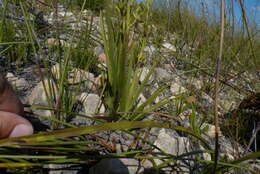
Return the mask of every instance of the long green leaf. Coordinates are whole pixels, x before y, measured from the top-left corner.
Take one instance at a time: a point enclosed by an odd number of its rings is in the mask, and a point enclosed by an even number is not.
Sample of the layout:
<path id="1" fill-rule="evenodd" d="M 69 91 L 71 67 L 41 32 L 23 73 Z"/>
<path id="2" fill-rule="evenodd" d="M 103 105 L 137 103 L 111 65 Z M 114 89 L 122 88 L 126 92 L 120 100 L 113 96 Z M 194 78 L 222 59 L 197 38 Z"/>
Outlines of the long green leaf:
<path id="1" fill-rule="evenodd" d="M 251 153 L 245 156 L 234 160 L 229 162 L 228 164 L 233 165 L 235 165 L 243 162 L 249 160 L 256 159 L 260 157 L 260 151 L 252 153 Z M 232 166 L 226 165 L 222 167 L 220 167 L 216 170 L 218 171 L 222 171 L 231 167 Z"/>
<path id="2" fill-rule="evenodd" d="M 154 127 L 167 128 L 176 130 L 184 132 L 196 138 L 201 141 L 206 149 L 212 150 L 206 140 L 189 129 L 171 124 L 165 124 L 156 122 L 146 121 L 125 121 L 123 122 L 107 123 L 95 125 L 92 125 L 80 128 L 70 128 L 62 130 L 57 130 L 57 131 L 41 133 L 28 136 L 9 138 L 0 140 L 0 146 L 4 146 L 8 144 L 19 144 L 19 142 L 28 143 L 32 143 L 46 141 L 54 140 L 73 136 L 80 136 L 80 135 L 92 133 L 101 131 L 116 130 L 123 130 L 141 128 L 150 128 Z"/>
<path id="3" fill-rule="evenodd" d="M 33 163 L 0 163 L 0 168 L 4 168 L 17 167 L 15 168 L 20 167 L 30 167 L 37 166 L 41 166 L 41 164 Z"/>

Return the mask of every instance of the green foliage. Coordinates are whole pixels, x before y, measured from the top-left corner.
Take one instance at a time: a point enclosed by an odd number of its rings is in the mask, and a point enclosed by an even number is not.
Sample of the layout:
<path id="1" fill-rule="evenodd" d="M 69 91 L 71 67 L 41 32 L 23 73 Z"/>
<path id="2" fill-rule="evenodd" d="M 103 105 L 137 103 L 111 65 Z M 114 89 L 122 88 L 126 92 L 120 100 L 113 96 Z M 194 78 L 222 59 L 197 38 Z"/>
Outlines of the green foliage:
<path id="1" fill-rule="evenodd" d="M 195 138 L 202 143 L 205 149 L 204 153 L 211 153 L 212 151 L 207 141 L 202 137 L 191 130 L 180 126 L 155 122 L 141 121 L 126 121 L 128 122 L 105 123 L 97 125 L 93 125 L 80 128 L 73 128 L 34 135 L 24 137 L 12 138 L 0 140 L 2 154 L 9 154 L 11 149 L 17 149 L 22 147 L 22 149 L 41 149 L 41 151 L 49 154 L 57 152 L 57 155 L 12 155 L 14 154 L 6 155 L 0 155 L 1 167 L 5 168 L 9 168 L 31 166 L 42 166 L 43 164 L 64 163 L 77 163 L 85 161 L 89 159 L 93 160 L 93 156 L 90 158 L 87 156 L 82 157 L 82 152 L 88 152 L 91 150 L 85 147 L 94 143 L 98 143 L 99 142 L 76 141 L 60 141 L 67 137 L 83 135 L 100 131 L 113 130 L 121 130 L 141 128 L 150 128 L 155 127 L 172 129 L 183 132 Z M 226 162 L 220 162 L 217 171 L 220 173 L 236 168 L 240 168 L 255 172 L 245 166 L 246 161 L 255 158 L 260 157 L 260 152 L 255 152 L 234 160 Z M 176 162 L 175 158 L 158 148 L 161 154 L 161 159 L 165 159 L 165 162 L 158 166 L 153 166 L 158 169 L 161 167 L 167 166 L 170 162 Z M 132 152 L 115 154 L 114 157 L 120 157 L 134 154 L 140 158 L 138 159 L 147 159 L 140 154 L 147 152 L 145 151 L 130 151 Z M 203 163 L 207 163 L 206 167 L 202 168 L 201 173 L 210 173 L 213 165 L 211 161 L 200 161 Z M 198 155 L 203 152 L 192 152 L 190 153 L 179 156 L 177 161 L 182 159 L 187 160 L 185 157 L 191 155 Z M 140 136 L 134 136 L 138 139 L 145 141 Z M 80 153 L 75 153 L 75 149 L 80 150 Z M 67 148 L 60 147 L 65 145 Z M 245 163 L 242 165 L 239 163 Z"/>
<path id="2" fill-rule="evenodd" d="M 70 7 L 74 6 L 77 7 L 90 10 L 96 13 L 97 14 L 106 7 L 107 3 L 108 0 L 72 0 L 74 1 L 66 0 L 62 0 L 63 4 L 65 4 L 69 6 Z"/>
<path id="3" fill-rule="evenodd" d="M 153 23 L 162 34 L 173 34 L 178 36 L 175 38 L 174 45 L 176 45 L 178 53 L 177 59 L 182 59 L 185 57 L 190 64 L 198 65 L 203 68 L 213 67 L 218 54 L 219 38 L 220 29 L 218 24 L 213 17 L 205 13 L 200 16 L 194 12 L 193 7 L 184 1 L 174 0 L 176 1 L 170 1 L 170 8 L 167 3 L 163 1 L 160 2 L 160 7 L 154 7 L 151 13 Z M 226 19 L 225 37 L 223 57 L 223 74 L 231 70 L 238 71 L 247 71 L 251 72 L 259 69 L 260 57 L 258 46 L 260 44 L 256 37 L 249 37 L 244 28 L 246 24 L 243 25 L 243 28 L 232 23 L 231 17 Z M 258 31 L 252 27 L 249 31 L 257 36 Z M 201 7 L 197 7 L 202 12 L 207 10 L 207 6 Z M 194 67 L 187 66 L 188 70 Z M 227 16 L 233 15 L 227 12 Z"/>
<path id="4" fill-rule="evenodd" d="M 0 50 L 0 55 L 5 55 L 5 56 L 9 62 L 15 61 L 19 61 L 23 62 L 26 58 L 28 51 L 30 47 L 26 41 L 26 36 L 22 36 L 19 34 L 23 31 L 22 27 L 21 27 L 19 32 L 15 31 L 17 30 L 17 24 L 15 25 L 12 20 L 6 18 L 6 14 L 10 14 L 10 11 L 7 9 L 8 1 L 5 1 L 3 6 L 0 10 L 2 11 L 2 13 L 0 17 L 0 45 L 2 48 L 1 52 Z M 17 35 L 21 36 L 21 38 L 20 39 Z"/>
<path id="5" fill-rule="evenodd" d="M 92 30 L 92 25 L 86 25 L 84 29 L 82 26 L 82 32 L 78 33 L 78 30 L 74 30 L 71 32 L 67 27 L 61 28 L 56 27 L 52 32 L 56 34 L 62 32 L 68 34 L 66 40 L 61 40 L 58 36 L 53 38 L 53 43 L 49 45 L 49 53 L 50 59 L 42 59 L 42 65 L 39 61 L 37 66 L 45 66 L 47 71 L 43 72 L 39 72 L 41 77 L 42 82 L 45 92 L 48 104 L 48 111 L 49 109 L 53 118 L 49 118 L 52 122 L 52 128 L 55 129 L 58 127 L 68 119 L 69 113 L 73 111 L 73 107 L 76 102 L 76 96 L 79 92 L 81 86 L 83 82 L 79 81 L 80 82 L 74 83 L 76 78 L 81 78 L 77 75 L 80 71 L 75 71 L 75 69 L 79 69 L 89 70 L 89 66 L 94 66 L 96 62 L 96 58 L 94 54 L 92 42 L 90 42 L 90 37 Z M 37 46 L 33 44 L 32 50 L 35 57 L 44 56 L 45 52 L 41 49 L 47 45 L 41 45 L 47 42 L 40 42 L 38 37 L 33 33 L 36 33 L 37 29 L 33 22 L 34 21 L 29 20 L 28 13 L 28 8 L 24 2 L 20 0 L 20 5 L 25 19 L 26 27 L 31 44 L 32 43 L 37 43 Z M 51 66 L 52 65 L 56 65 L 56 71 L 50 71 L 50 62 L 52 62 Z M 46 120 L 46 116 L 39 116 L 45 118 Z M 53 120 L 57 120 L 59 122 L 54 122 Z M 47 77 L 46 80 L 42 77 Z M 76 38 L 79 37 L 80 39 Z"/>
<path id="6" fill-rule="evenodd" d="M 161 47 L 166 35 L 175 34 L 177 40 L 170 40 L 177 48 L 177 52 L 172 54 L 187 64 L 184 69 L 189 70 L 196 66 L 202 69 L 212 72 L 211 66 L 218 55 L 219 27 L 217 23 L 210 23 L 203 17 L 196 16 L 188 7 L 176 6 L 169 12 L 151 9 L 150 1 L 137 4 L 134 0 L 119 0 L 106 6 L 105 0 L 47 1 L 53 9 L 48 9 L 54 11 L 57 2 L 63 2 L 66 7 L 71 5 L 81 7 L 94 10 L 98 15 L 101 11 L 101 42 L 104 47 L 107 58 L 106 62 L 107 68 L 103 73 L 104 87 L 101 95 L 109 116 L 115 121 L 130 120 L 126 122 L 105 123 L 95 118 L 73 112 L 73 106 L 82 87 L 80 82 L 75 84 L 71 84 L 71 71 L 75 68 L 88 71 L 97 71 L 97 60 L 93 50 L 96 41 L 91 37 L 93 29 L 91 24 L 85 28 L 72 31 L 54 24 L 51 29 L 55 39 L 60 40 L 59 34 L 69 33 L 64 40 L 67 44 L 58 43 L 48 51 L 47 56 L 43 49 L 47 46 L 38 38 L 37 27 L 31 20 L 27 4 L 22 0 L 12 1 L 21 7 L 24 20 L 22 24 L 5 18 L 4 11 L 9 10 L 4 7 L 1 15 L 0 38 L 1 55 L 3 54 L 12 60 L 20 59 L 24 63 L 30 52 L 35 58 L 42 57 L 43 63 L 38 63 L 38 67 L 45 66 L 46 72 L 39 72 L 40 76 L 49 79 L 43 83 L 48 100 L 48 107 L 32 106 L 33 108 L 51 110 L 51 117 L 34 114 L 38 117 L 48 119 L 52 122 L 52 128 L 57 129 L 60 125 L 71 128 L 68 129 L 37 134 L 31 136 L 0 140 L 1 148 L 0 167 L 19 168 L 12 171 L 19 173 L 34 173 L 38 166 L 45 164 L 75 163 L 82 164 L 94 159 L 107 158 L 107 154 L 101 156 L 98 152 L 90 157 L 89 153 L 93 154 L 93 144 L 104 146 L 104 142 L 92 141 L 87 141 L 80 136 L 100 131 L 115 130 L 120 130 L 133 136 L 151 147 L 146 150 L 129 150 L 123 153 L 109 153 L 114 157 L 123 157 L 141 159 L 148 159 L 153 162 L 155 170 L 174 164 L 179 165 L 180 161 L 185 163 L 194 156 L 199 167 L 198 172 L 211 173 L 213 166 L 213 158 L 206 160 L 201 159 L 202 154 L 208 154 L 212 157 L 214 153 L 210 147 L 211 143 L 203 138 L 202 134 L 207 131 L 207 127 L 202 127 L 204 120 L 200 120 L 196 114 L 198 110 L 196 102 L 186 102 L 187 96 L 185 95 L 176 98 L 172 102 L 177 109 L 172 113 L 171 117 L 178 115 L 189 109 L 193 110 L 189 116 L 190 129 L 172 124 L 165 123 L 136 121 L 144 119 L 146 115 L 173 100 L 169 98 L 161 99 L 158 103 L 154 103 L 155 99 L 170 85 L 162 85 L 156 90 L 142 103 L 137 102 L 146 87 L 155 68 L 163 60 L 154 58 L 154 62 L 148 62 L 143 51 L 148 42 L 155 44 L 157 49 Z M 259 39 L 251 40 L 253 47 L 249 43 L 249 38 L 236 32 L 232 33 L 232 28 L 227 25 L 224 54 L 224 71 L 237 70 L 253 71 L 259 67 Z M 205 150 L 181 154 L 177 157 L 167 154 L 144 138 L 131 132 L 132 129 L 151 128 L 154 127 L 172 129 L 182 132 L 204 145 Z M 253 171 L 246 167 L 248 160 L 260 157 L 259 151 L 231 161 L 221 157 L 217 167 L 217 172 L 222 173 L 238 168 Z M 79 128 L 65 121 L 71 114 L 97 121 L 101 124 Z M 60 67 L 56 77 L 50 70 L 50 65 L 53 65 L 58 62 Z M 149 68 L 144 80 L 140 80 L 143 73 L 142 65 Z M 149 156 L 154 149 L 160 150 L 160 155 Z M 241 122 L 251 125 L 246 118 L 241 115 Z M 159 165 L 154 162 L 157 157 L 165 161 Z M 210 93 L 212 87 L 212 81 L 206 87 Z M 77 136 L 81 141 L 76 141 L 71 138 Z M 244 136 L 242 127 L 239 135 Z M 32 151 L 31 155 L 26 154 L 27 150 Z M 229 124 L 228 129 L 235 125 Z"/>
<path id="7" fill-rule="evenodd" d="M 107 11 L 102 14 L 102 36 L 104 43 L 105 52 L 107 57 L 107 81 L 104 93 L 104 101 L 109 112 L 109 116 L 117 120 L 120 119 L 128 119 L 132 120 L 141 119 L 143 115 L 134 116 L 128 114 L 118 115 L 119 112 L 123 113 L 136 112 L 142 112 L 146 110 L 155 109 L 166 103 L 162 101 L 149 109 L 147 108 L 161 92 L 165 89 L 167 85 L 160 88 L 148 98 L 146 102 L 137 107 L 136 105 L 140 95 L 149 81 L 149 79 L 156 65 L 156 61 L 151 67 L 143 82 L 139 84 L 140 79 L 142 72 L 141 65 L 144 60 L 143 53 L 142 53 L 146 43 L 147 36 L 142 33 L 132 33 L 137 25 L 142 21 L 142 27 L 146 29 L 149 18 L 149 3 L 143 4 L 137 4 L 133 1 L 120 1 L 117 3 L 111 5 L 112 9 L 107 9 Z M 141 9 L 144 13 L 138 13 Z M 115 19 L 114 19 L 110 16 L 115 16 Z"/>
<path id="8" fill-rule="evenodd" d="M 104 8 L 106 5 L 106 0 L 86 0 L 86 2 L 85 2 L 82 0 L 76 0 L 76 3 L 82 7 L 84 5 L 83 9 L 84 8 L 85 8 L 89 9 L 93 11 L 97 11 L 97 12 L 103 9 L 104 9 Z"/>
<path id="9" fill-rule="evenodd" d="M 97 67 L 98 62 L 98 58 L 96 56 L 94 52 L 93 40 L 91 38 L 93 28 L 93 24 L 90 22 L 91 23 L 85 26 L 85 27 L 80 30 L 82 30 L 77 37 L 82 38 L 78 40 L 77 41 L 75 37 L 76 45 L 76 47 L 70 49 L 70 53 L 71 61 L 75 63 L 74 67 L 77 67 L 81 69 L 87 70 L 90 68 L 91 68 L 91 72 L 95 72 L 99 71 Z"/>
<path id="10" fill-rule="evenodd" d="M 92 71 L 96 72 L 98 71 L 98 67 L 96 67 L 98 58 L 95 56 L 93 50 L 81 49 L 77 48 L 73 49 L 72 47 L 71 52 L 71 60 L 74 64 L 75 67 L 79 67 L 81 69 L 88 69 L 88 67 L 91 67 L 92 69 Z"/>

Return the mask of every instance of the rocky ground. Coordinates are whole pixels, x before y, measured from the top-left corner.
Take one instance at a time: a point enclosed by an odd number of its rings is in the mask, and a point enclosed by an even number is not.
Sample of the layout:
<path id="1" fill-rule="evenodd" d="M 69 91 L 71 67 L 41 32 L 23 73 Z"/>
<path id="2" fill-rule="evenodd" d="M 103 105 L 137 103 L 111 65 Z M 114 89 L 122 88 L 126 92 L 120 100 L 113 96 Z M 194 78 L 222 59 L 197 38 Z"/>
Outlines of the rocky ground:
<path id="1" fill-rule="evenodd" d="M 168 83 L 170 87 L 164 91 L 164 93 L 153 102 L 155 103 L 166 97 L 176 97 L 181 95 L 188 96 L 184 99 L 188 102 L 196 102 L 198 109 L 196 113 L 196 118 L 202 122 L 203 118 L 213 110 L 213 96 L 205 90 L 205 86 L 212 81 L 212 77 L 206 74 L 202 74 L 196 77 L 190 76 L 183 70 L 183 62 L 174 59 L 171 53 L 176 51 L 176 47 L 169 41 L 165 40 L 160 48 L 159 53 L 166 57 L 165 61 L 156 68 L 145 91 L 140 97 L 140 102 L 144 102 L 147 97 L 160 85 Z M 50 121 L 46 119 L 37 117 L 37 114 L 51 117 L 51 112 L 47 110 L 36 109 L 28 106 L 37 105 L 48 106 L 47 99 L 41 79 L 35 62 L 43 58 L 32 57 L 17 70 L 15 62 L 8 67 L 4 66 L 6 59 L 0 55 L 0 67 L 16 90 L 22 101 L 26 107 L 28 119 L 32 122 L 37 132 L 49 130 L 51 126 Z M 246 105 L 242 102 L 245 97 L 234 87 L 239 86 L 245 86 L 243 82 L 235 77 L 222 83 L 224 87 L 220 94 L 220 102 L 219 109 L 223 126 L 221 128 L 222 134 L 220 138 L 220 156 L 232 160 L 236 158 L 247 151 L 247 147 L 240 145 L 229 137 L 223 122 L 226 115 L 231 115 L 238 110 L 253 110 L 256 112 L 252 118 L 259 122 L 260 102 L 259 92 L 252 91 L 253 99 L 247 98 L 246 103 L 252 103 L 252 105 Z M 96 164 L 89 167 L 89 170 L 83 167 L 72 168 L 73 165 L 46 165 L 43 170 L 50 174 L 69 173 L 111 174 L 153 173 L 151 168 L 152 164 L 147 160 L 141 160 L 122 158 L 115 159 L 103 159 Z M 83 88 L 76 94 L 75 111 L 87 115 L 94 115 L 97 113 L 104 113 L 105 109 L 98 91 L 99 81 L 99 74 L 95 72 L 89 72 L 75 68 L 70 70 L 71 83 L 76 83 L 84 81 Z M 137 133 L 146 138 L 147 140 L 161 149 L 165 152 L 173 155 L 173 157 L 194 151 L 203 150 L 203 146 L 186 135 L 180 132 L 161 128 L 146 129 L 144 132 L 133 131 L 133 133 Z M 115 152 L 115 153 L 126 152 L 131 149 L 146 149 L 148 144 L 135 139 L 134 137 L 124 132 L 116 131 L 109 131 L 86 136 L 86 140 L 101 140 L 108 143 L 108 147 L 95 145 L 93 148 L 98 149 L 100 153 Z M 177 112 L 177 104 L 173 102 L 160 109 L 160 112 L 172 113 L 176 119 L 165 117 L 161 115 L 152 114 L 148 114 L 146 119 L 160 121 L 183 126 L 189 128 L 191 123 L 189 119 L 192 111 L 188 110 L 175 116 Z M 88 11 L 84 11 L 82 20 L 78 21 L 77 14 L 66 10 L 61 5 L 58 15 L 61 22 L 69 27 L 73 30 L 87 24 L 90 17 Z M 191 160 L 183 160 L 177 165 L 169 165 L 162 169 L 160 173 L 192 173 L 201 167 Z M 208 116 L 207 122 L 202 123 L 201 127 L 208 127 L 203 136 L 210 142 L 210 146 L 214 149 L 214 144 L 215 128 L 212 122 L 212 117 Z M 73 47 L 73 41 L 68 40 L 64 33 L 61 33 L 59 41 L 53 38 L 50 30 L 48 40 L 40 40 L 48 45 L 60 44 Z M 98 124 L 91 119 L 84 118 L 79 116 L 72 115 L 67 122 L 77 126 L 82 126 Z M 42 66 L 42 71 L 47 70 L 51 71 L 55 78 L 59 79 L 59 73 L 60 65 L 56 62 L 52 62 L 49 67 Z M 104 64 L 106 57 L 101 45 L 97 43 L 94 50 L 99 60 L 99 64 Z M 54 21 L 54 13 L 46 13 L 39 17 L 45 25 L 52 25 Z M 150 44 L 145 49 L 148 60 L 153 58 L 154 54 L 158 53 L 154 45 Z M 99 17 L 94 17 L 94 30 L 93 35 L 99 40 Z M 249 81 L 255 78 L 259 78 L 259 74 L 251 74 L 245 72 L 242 76 Z M 250 167 L 260 171 L 259 163 Z M 148 67 L 143 66 L 143 76 L 148 72 Z M 47 82 L 54 83 L 52 80 L 46 78 L 42 80 L 47 84 Z M 210 159 L 210 155 L 203 155 L 204 160 Z M 153 161 L 158 165 L 162 163 L 160 159 Z M 46 53 L 51 52 L 48 47 L 44 48 Z M 153 149 L 152 154 L 158 153 L 158 149 Z M 247 129 L 248 133 L 254 129 Z M 62 169 L 65 167 L 69 168 L 68 170 Z M 191 154 L 190 158 L 195 158 Z"/>

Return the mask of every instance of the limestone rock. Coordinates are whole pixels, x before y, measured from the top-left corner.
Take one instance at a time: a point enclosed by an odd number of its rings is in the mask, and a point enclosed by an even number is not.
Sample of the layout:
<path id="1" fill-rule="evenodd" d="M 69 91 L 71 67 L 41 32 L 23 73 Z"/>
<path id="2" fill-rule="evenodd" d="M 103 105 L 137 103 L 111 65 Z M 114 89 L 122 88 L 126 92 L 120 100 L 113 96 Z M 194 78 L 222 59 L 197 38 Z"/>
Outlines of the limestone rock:
<path id="1" fill-rule="evenodd" d="M 43 165 L 43 169 L 44 168 L 49 170 L 48 174 L 77 174 L 78 172 L 77 168 L 73 168 L 73 164 L 45 164 L 47 165 Z M 67 167 L 67 171 L 66 169 Z"/>
<path id="2" fill-rule="evenodd" d="M 145 78 L 146 78 L 149 73 L 150 69 L 146 67 L 144 67 L 140 69 L 141 76 L 140 77 L 140 81 L 143 82 Z M 152 82 L 154 79 L 153 74 L 151 74 L 149 78 L 149 82 Z"/>
<path id="3" fill-rule="evenodd" d="M 191 145 L 188 138 L 184 137 L 174 136 L 169 134 L 165 129 L 161 129 L 159 133 L 158 137 L 154 144 L 158 147 L 164 151 L 173 155 L 177 156 L 190 151 L 191 149 Z M 156 160 L 158 165 L 160 162 L 160 160 Z M 157 152 L 159 151 L 157 150 L 156 150 Z"/>
<path id="4" fill-rule="evenodd" d="M 82 93 L 80 97 L 80 101 L 84 104 L 83 105 L 85 112 L 85 114 L 88 115 L 94 114 L 96 111 L 96 110 L 99 112 L 104 112 L 105 110 L 104 106 L 102 104 L 100 110 L 97 110 L 99 106 L 101 101 L 100 97 L 98 95 L 94 94 Z"/>
<path id="5" fill-rule="evenodd" d="M 171 80 L 172 76 L 168 71 L 162 68 L 155 68 L 155 79 L 159 81 L 160 82 L 166 82 L 170 80 Z"/>
<path id="6" fill-rule="evenodd" d="M 166 129 L 161 129 L 159 132 L 159 133 L 156 140 L 155 139 L 154 145 L 156 146 L 165 152 L 170 154 L 176 156 L 186 153 L 191 152 L 191 148 L 192 148 L 191 144 L 188 138 L 184 137 L 177 136 L 177 134 L 167 132 Z M 144 167 L 147 168 L 151 168 L 152 166 L 152 165 L 147 159 L 144 164 Z M 190 171 L 183 165 L 181 165 L 180 170 L 188 173 Z M 153 160 L 155 161 L 156 165 L 159 165 L 164 162 L 163 161 L 158 159 Z M 154 153 L 159 153 L 159 150 L 155 149 L 157 150 L 154 150 Z M 164 170 L 173 170 L 171 169 L 167 167 L 168 168 L 162 169 Z M 178 173 L 177 168 L 174 172 Z M 169 173 L 169 171 L 167 172 L 165 171 L 164 173 Z"/>
<path id="7" fill-rule="evenodd" d="M 154 51 L 156 50 L 154 46 L 150 45 L 152 46 L 146 46 L 144 49 L 144 51 L 149 53 L 150 55 L 153 54 Z"/>
<path id="8" fill-rule="evenodd" d="M 204 123 L 201 128 L 203 128 L 207 126 L 208 128 L 209 129 L 205 132 L 206 136 L 207 136 L 213 139 L 215 138 L 215 125 Z M 221 131 L 220 130 L 219 128 L 219 136 L 223 136 Z"/>
<path id="9" fill-rule="evenodd" d="M 16 77 L 11 73 L 7 73 L 6 77 L 7 79 L 15 89 L 19 91 L 21 90 L 25 90 L 29 87 L 29 83 L 23 78 L 20 78 Z"/>
<path id="10" fill-rule="evenodd" d="M 35 88 L 32 91 L 28 99 L 30 105 L 34 105 L 49 106 L 48 103 L 47 96 L 45 92 L 44 87 L 42 82 L 39 82 Z M 46 87 L 46 92 L 52 91 L 54 90 L 57 94 L 57 90 L 53 81 L 46 79 L 45 78 L 44 83 Z M 51 116 L 51 112 L 48 110 L 37 109 L 33 109 L 34 113 L 36 113 L 40 115 L 49 116 Z M 48 95 L 50 96 L 49 92 Z"/>
<path id="11" fill-rule="evenodd" d="M 172 52 L 176 52 L 176 47 L 169 43 L 165 42 L 165 44 L 164 42 L 162 46 L 166 49 L 163 50 L 163 52 L 170 52 L 168 51 Z"/>
<path id="12" fill-rule="evenodd" d="M 80 69 L 74 68 L 69 73 L 68 78 L 68 82 L 71 84 L 75 84 L 83 82 L 85 86 L 87 86 L 90 90 L 93 87 L 95 79 L 93 74 L 86 71 Z M 53 75 L 56 79 L 59 79 L 60 77 L 61 72 L 60 68 L 63 68 L 59 65 L 61 64 L 56 63 L 51 69 L 51 71 Z"/>
<path id="13" fill-rule="evenodd" d="M 62 40 L 59 40 L 55 38 L 48 38 L 46 42 L 48 46 L 52 47 L 53 46 L 59 46 L 59 44 L 62 46 L 69 46 L 67 42 L 66 41 L 61 39 Z"/>
<path id="14" fill-rule="evenodd" d="M 197 78 L 191 78 L 187 80 L 187 83 L 191 85 L 197 90 L 198 90 L 202 89 L 203 85 L 203 81 Z"/>
<path id="15" fill-rule="evenodd" d="M 184 93 L 188 91 L 182 86 L 178 83 L 172 83 L 170 89 L 173 95 L 176 96 L 182 93 Z"/>

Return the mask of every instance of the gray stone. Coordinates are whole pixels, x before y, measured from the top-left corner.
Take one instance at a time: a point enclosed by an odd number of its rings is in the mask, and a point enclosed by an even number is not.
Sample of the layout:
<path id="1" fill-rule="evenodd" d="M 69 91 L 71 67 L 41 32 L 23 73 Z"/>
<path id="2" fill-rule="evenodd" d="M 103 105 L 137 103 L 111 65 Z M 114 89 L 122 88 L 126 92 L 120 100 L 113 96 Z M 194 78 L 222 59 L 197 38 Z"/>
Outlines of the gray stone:
<path id="1" fill-rule="evenodd" d="M 215 137 L 215 125 L 210 124 L 206 123 L 204 123 L 201 128 L 202 129 L 206 127 L 209 129 L 205 132 L 205 135 L 209 137 L 210 138 L 214 139 Z M 219 129 L 219 136 L 223 136 L 221 131 Z"/>
<path id="2" fill-rule="evenodd" d="M 155 52 L 155 47 L 153 46 L 146 46 L 144 49 L 144 51 L 149 53 L 150 55 L 153 54 L 154 50 Z"/>
<path id="3" fill-rule="evenodd" d="M 146 78 L 149 73 L 150 69 L 146 67 L 144 67 L 140 69 L 140 73 L 141 73 L 140 77 L 140 81 L 143 82 L 145 78 Z M 152 73 L 149 78 L 149 82 L 153 81 L 154 80 L 153 73 Z"/>
<path id="4" fill-rule="evenodd" d="M 12 85 L 15 89 L 19 91 L 28 89 L 29 88 L 29 84 L 24 78 L 20 78 L 16 77 L 11 73 L 7 73 L 6 77 L 7 79 Z"/>
<path id="5" fill-rule="evenodd" d="M 178 83 L 177 82 L 173 82 L 171 85 L 170 89 L 174 97 L 175 96 L 180 95 L 182 93 L 188 92 L 187 91 L 187 89 L 186 89 Z"/>
<path id="6" fill-rule="evenodd" d="M 170 80 L 171 80 L 172 76 L 168 71 L 162 68 L 155 68 L 155 79 L 159 81 L 160 82 L 166 82 Z"/>
<path id="7" fill-rule="evenodd" d="M 171 154 L 175 156 L 177 156 L 190 151 L 191 149 L 191 145 L 188 138 L 184 137 L 174 136 L 170 134 L 165 130 L 167 129 L 161 129 L 159 133 L 158 137 L 154 144 L 155 145 L 164 151 Z M 158 165 L 159 161 L 159 160 L 156 160 Z M 158 152 L 158 150 L 155 151 Z"/>
<path id="8" fill-rule="evenodd" d="M 74 165 L 72 164 L 47 164 L 49 165 L 45 165 L 42 167 L 51 170 L 47 173 L 50 174 L 77 174 L 79 170 L 80 169 L 74 169 L 70 168 Z M 67 170 L 63 168 L 68 168 L 68 170 Z"/>
<path id="9" fill-rule="evenodd" d="M 137 106 L 139 106 L 145 102 L 146 100 L 146 99 L 142 93 L 141 93 L 138 98 L 138 102 Z"/>
<path id="10" fill-rule="evenodd" d="M 91 73 L 80 69 L 74 68 L 69 73 L 68 78 L 68 82 L 71 84 L 75 84 L 79 83 L 84 82 L 85 86 L 87 86 L 90 90 L 93 87 L 94 83 L 94 75 Z M 51 71 L 53 75 L 56 79 L 60 79 L 60 73 L 62 73 L 60 69 L 61 68 L 62 68 L 59 63 L 58 63 L 53 66 L 52 65 Z"/>
<path id="11" fill-rule="evenodd" d="M 159 132 L 159 133 L 156 140 L 155 139 L 154 145 L 161 149 L 161 150 L 174 156 L 182 155 L 182 154 L 186 153 L 191 152 L 192 147 L 189 139 L 185 137 L 180 137 L 175 134 L 175 131 L 168 131 L 165 129 L 161 129 Z M 164 173 L 172 173 L 172 172 L 177 174 L 178 173 L 177 169 L 176 171 L 171 171 L 173 170 L 169 167 L 167 167 L 163 169 Z M 144 164 L 144 168 L 152 168 L 153 166 L 151 162 L 147 160 L 146 160 Z M 158 159 L 156 159 L 153 161 L 157 164 L 155 165 L 159 165 L 163 163 L 163 161 Z M 183 166 L 180 170 L 183 171 L 188 172 L 188 169 Z M 160 153 L 158 149 L 156 149 L 152 152 L 156 153 Z M 156 156 L 162 156 L 157 154 Z"/>
<path id="12" fill-rule="evenodd" d="M 101 101 L 100 97 L 96 94 L 94 94 L 82 93 L 80 97 L 80 100 L 83 104 L 84 110 L 86 115 L 91 115 L 97 112 L 100 113 L 100 112 L 104 112 L 105 110 L 104 106 L 102 104 L 100 110 L 97 110 L 101 102 Z"/>
<path id="13" fill-rule="evenodd" d="M 98 47 L 95 47 L 95 54 L 98 55 L 102 53 L 104 53 L 104 49 L 100 46 L 96 46 Z"/>
<path id="14" fill-rule="evenodd" d="M 46 93 L 45 92 L 44 87 L 42 82 L 39 82 L 36 87 L 32 90 L 31 94 L 28 96 L 28 100 L 30 105 L 37 105 L 44 106 L 48 107 L 49 106 Z M 49 92 L 50 91 L 54 90 L 57 94 L 57 90 L 53 81 L 51 80 L 46 79 L 45 78 L 44 83 L 46 87 L 46 91 L 48 94 L 48 96 L 51 96 Z M 37 114 L 47 116 L 51 116 L 51 111 L 49 110 L 37 109 L 33 109 L 33 112 Z M 53 100 L 51 97 L 50 100 Z"/>
<path id="15" fill-rule="evenodd" d="M 72 84 L 83 82 L 85 82 L 86 86 L 89 88 L 91 88 L 93 84 L 94 80 L 94 75 L 92 73 L 79 69 L 73 69 L 70 73 L 69 82 Z"/>
<path id="16" fill-rule="evenodd" d="M 203 92 L 200 94 L 202 95 L 198 97 L 200 98 L 198 98 L 200 103 L 206 108 L 211 108 L 213 106 L 214 102 L 214 100 L 207 94 Z"/>
<path id="17" fill-rule="evenodd" d="M 203 81 L 197 78 L 189 78 L 187 81 L 187 83 L 192 85 L 195 89 L 199 90 L 202 89 L 203 85 Z"/>
<path id="18" fill-rule="evenodd" d="M 164 50 L 162 51 L 166 52 L 171 51 L 172 52 L 176 52 L 176 47 L 169 43 L 165 42 L 165 44 L 164 42 L 162 46 L 164 47 Z"/>
<path id="19" fill-rule="evenodd" d="M 69 46 L 69 45 L 65 40 L 59 39 L 61 40 L 54 38 L 48 38 L 46 42 L 46 44 L 50 47 L 62 45 L 60 46 Z"/>
<path id="20" fill-rule="evenodd" d="M 103 113 L 105 112 L 105 108 L 103 104 L 102 104 L 100 108 L 101 101 L 100 97 L 96 94 L 82 93 L 78 98 L 77 100 L 81 102 L 79 103 L 82 103 L 84 110 L 84 111 L 79 114 L 85 115 L 89 117 L 93 116 L 93 114 L 98 113 Z M 88 118 L 80 116 L 77 116 L 72 119 L 72 124 L 79 126 L 82 126 L 89 125 L 93 124 L 93 120 L 90 119 L 92 118 Z"/>

